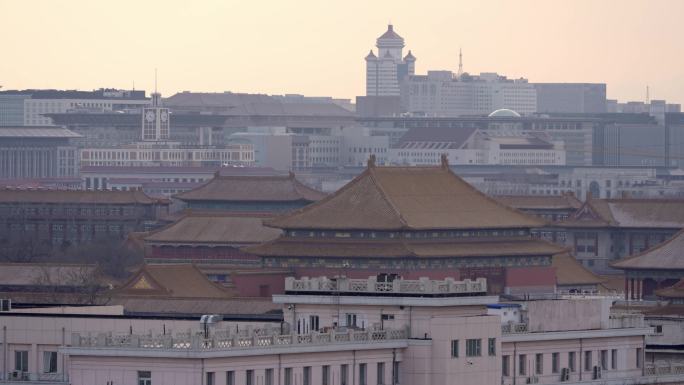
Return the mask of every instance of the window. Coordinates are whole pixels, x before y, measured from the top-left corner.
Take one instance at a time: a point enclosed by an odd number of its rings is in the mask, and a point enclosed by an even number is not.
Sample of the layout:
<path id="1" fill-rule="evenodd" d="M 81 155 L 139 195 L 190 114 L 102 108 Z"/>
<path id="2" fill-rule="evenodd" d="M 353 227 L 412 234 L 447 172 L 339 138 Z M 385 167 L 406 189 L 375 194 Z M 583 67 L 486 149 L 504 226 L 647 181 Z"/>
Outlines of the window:
<path id="1" fill-rule="evenodd" d="M 584 369 L 585 371 L 589 371 L 592 370 L 592 353 L 591 351 L 587 351 L 585 352 L 584 365 Z"/>
<path id="2" fill-rule="evenodd" d="M 557 373 L 559 372 L 560 360 L 560 353 L 554 352 L 556 353 L 552 353 L 552 373 Z"/>
<path id="3" fill-rule="evenodd" d="M 535 355 L 535 373 L 539 375 L 543 374 L 543 354 L 539 353 Z"/>
<path id="4" fill-rule="evenodd" d="M 284 385 L 293 385 L 293 381 L 292 368 L 285 368 L 284 371 Z"/>
<path id="5" fill-rule="evenodd" d="M 357 318 L 356 314 L 346 314 L 346 326 L 349 327 L 356 327 L 357 325 Z"/>
<path id="6" fill-rule="evenodd" d="M 654 328 L 655 333 L 658 334 L 662 334 L 663 332 L 663 325 L 655 325 Z"/>
<path id="7" fill-rule="evenodd" d="M 522 354 L 518 356 L 519 360 L 518 367 L 518 374 L 521 376 L 525 376 L 527 372 L 526 369 L 527 362 L 527 358 L 526 355 Z"/>
<path id="8" fill-rule="evenodd" d="M 226 374 L 226 385 L 235 385 L 235 372 L 233 371 L 227 371 Z"/>
<path id="9" fill-rule="evenodd" d="M 385 384 L 384 380 L 385 376 L 385 365 L 383 362 L 379 362 L 378 364 L 377 362 L 377 385 L 383 385 Z"/>
<path id="10" fill-rule="evenodd" d="M 323 365 L 322 368 L 322 379 L 321 384 L 324 385 L 329 385 L 330 381 L 330 366 L 328 365 Z"/>
<path id="11" fill-rule="evenodd" d="M 245 384 L 248 385 L 254 385 L 254 371 L 252 370 L 246 370 L 245 375 Z"/>
<path id="12" fill-rule="evenodd" d="M 393 364 L 393 385 L 396 385 L 400 383 L 399 380 L 399 361 L 394 361 Z"/>
<path id="13" fill-rule="evenodd" d="M 452 340 L 451 343 L 451 357 L 454 358 L 458 358 L 459 354 L 459 340 Z"/>
<path id="14" fill-rule="evenodd" d="M 309 318 L 310 330 L 313 331 L 318 331 L 319 329 L 319 316 L 317 315 L 311 315 Z"/>
<path id="15" fill-rule="evenodd" d="M 503 356 L 502 357 L 502 375 L 506 377 L 510 376 L 510 357 L 509 355 L 505 355 Z"/>
<path id="16" fill-rule="evenodd" d="M 608 368 L 608 350 L 601 350 L 600 353 L 600 363 L 602 370 L 607 370 Z"/>
<path id="17" fill-rule="evenodd" d="M 574 352 L 569 352 L 568 355 L 568 367 L 571 372 L 575 372 L 576 370 L 576 353 Z"/>
<path id="18" fill-rule="evenodd" d="M 481 339 L 467 339 L 466 342 L 466 356 L 468 357 L 472 357 L 481 356 Z"/>
<path id="19" fill-rule="evenodd" d="M 489 338 L 488 341 L 488 352 L 489 356 L 495 356 L 496 354 L 496 339 L 494 338 Z"/>
<path id="20" fill-rule="evenodd" d="M 643 352 L 642 348 L 637 348 L 636 351 L 636 367 L 638 368 L 642 368 L 643 360 Z"/>
<path id="21" fill-rule="evenodd" d="M 47 352 L 43 352 L 43 373 L 56 373 L 57 371 L 57 352 L 52 352 L 45 351 Z"/>
<path id="22" fill-rule="evenodd" d="M 342 364 L 340 367 L 340 385 L 349 385 L 348 380 L 348 365 L 346 364 Z"/>
<path id="23" fill-rule="evenodd" d="M 24 372 L 28 372 L 28 351 L 15 351 L 15 371 Z"/>
<path id="24" fill-rule="evenodd" d="M 272 368 L 269 368 L 265 370 L 265 378 L 264 385 L 273 385 L 274 371 Z"/>
<path id="25" fill-rule="evenodd" d="M 215 385 L 215 373 L 213 372 L 207 372 L 206 375 L 206 385 Z"/>
<path id="26" fill-rule="evenodd" d="M 152 384 L 151 373 L 150 371 L 138 371 L 138 385 L 150 385 Z"/>
<path id="27" fill-rule="evenodd" d="M 312 384 L 311 379 L 311 367 L 309 366 L 303 368 L 303 385 L 310 385 Z M 247 384 L 250 385 L 252 384 Z"/>
<path id="28" fill-rule="evenodd" d="M 359 385 L 367 385 L 367 367 L 365 363 L 361 363 L 360 365 L 359 363 Z"/>

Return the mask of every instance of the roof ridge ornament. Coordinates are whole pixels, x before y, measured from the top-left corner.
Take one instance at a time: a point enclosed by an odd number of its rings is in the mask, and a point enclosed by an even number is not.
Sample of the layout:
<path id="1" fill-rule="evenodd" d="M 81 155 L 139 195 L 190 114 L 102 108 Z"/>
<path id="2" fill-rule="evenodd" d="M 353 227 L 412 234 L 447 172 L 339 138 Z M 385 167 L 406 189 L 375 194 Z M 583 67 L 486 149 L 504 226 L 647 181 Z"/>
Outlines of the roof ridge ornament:
<path id="1" fill-rule="evenodd" d="M 367 167 L 370 168 L 374 168 L 376 165 L 376 158 L 375 154 L 371 154 L 368 159 L 367 163 Z"/>

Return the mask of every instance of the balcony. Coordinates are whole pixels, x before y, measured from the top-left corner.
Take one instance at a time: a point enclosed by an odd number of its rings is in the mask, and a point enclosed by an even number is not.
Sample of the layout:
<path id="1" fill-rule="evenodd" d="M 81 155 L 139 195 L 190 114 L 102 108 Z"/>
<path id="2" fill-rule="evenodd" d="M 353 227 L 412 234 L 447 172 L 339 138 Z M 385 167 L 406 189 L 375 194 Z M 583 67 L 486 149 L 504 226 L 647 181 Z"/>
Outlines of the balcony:
<path id="1" fill-rule="evenodd" d="M 442 280 L 432 280 L 425 277 L 415 280 L 396 279 L 391 282 L 378 282 L 376 277 L 370 277 L 366 279 L 352 279 L 345 277 L 338 277 L 334 278 L 320 277 L 296 279 L 292 277 L 287 277 L 285 283 L 285 291 L 289 293 L 319 293 L 324 294 L 338 293 L 356 295 L 361 294 L 415 296 L 445 296 L 474 295 L 486 293 L 487 289 L 486 278 L 480 278 L 473 280 L 456 281 L 453 277 Z"/>
<path id="2" fill-rule="evenodd" d="M 237 333 L 233 330 L 220 330 L 212 331 L 208 337 L 201 331 L 161 335 L 117 335 L 102 333 L 95 336 L 90 335 L 72 334 L 72 347 L 138 349 L 186 351 L 207 351 L 216 350 L 223 351 L 237 349 L 308 346 L 353 343 L 369 344 L 407 339 L 408 334 L 406 330 L 351 330 L 343 331 L 315 332 L 307 334 L 282 334 L 273 329 L 266 328 L 248 330 Z"/>

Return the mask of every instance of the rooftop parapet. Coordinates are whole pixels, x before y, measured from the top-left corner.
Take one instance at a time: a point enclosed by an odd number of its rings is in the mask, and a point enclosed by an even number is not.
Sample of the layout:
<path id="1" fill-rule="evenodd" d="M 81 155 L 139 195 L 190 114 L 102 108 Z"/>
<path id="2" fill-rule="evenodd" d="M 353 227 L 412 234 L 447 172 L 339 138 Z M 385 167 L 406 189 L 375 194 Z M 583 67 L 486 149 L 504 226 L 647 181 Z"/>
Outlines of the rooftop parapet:
<path id="1" fill-rule="evenodd" d="M 487 292 L 486 278 L 478 278 L 474 281 L 467 279 L 459 282 L 450 277 L 443 280 L 432 280 L 426 277 L 415 280 L 394 279 L 390 282 L 379 282 L 375 276 L 367 279 L 351 279 L 343 276 L 334 278 L 320 277 L 303 277 L 299 279 L 288 277 L 285 282 L 285 291 L 289 294 L 327 294 L 401 296 L 461 296 L 482 295 Z"/>
<path id="2" fill-rule="evenodd" d="M 262 329 L 250 329 L 239 332 L 232 330 L 215 330 L 208 336 L 202 331 L 190 331 L 176 334 L 152 335 L 147 335 L 100 333 L 96 335 L 72 333 L 71 348 L 105 348 L 140 349 L 182 351 L 203 351 L 218 350 L 222 351 L 238 349 L 298 346 L 310 346 L 351 343 L 360 344 L 368 344 L 400 340 L 408 338 L 407 330 L 349 330 L 343 331 L 315 332 L 307 334 L 283 334 L 274 329 L 266 328 Z"/>

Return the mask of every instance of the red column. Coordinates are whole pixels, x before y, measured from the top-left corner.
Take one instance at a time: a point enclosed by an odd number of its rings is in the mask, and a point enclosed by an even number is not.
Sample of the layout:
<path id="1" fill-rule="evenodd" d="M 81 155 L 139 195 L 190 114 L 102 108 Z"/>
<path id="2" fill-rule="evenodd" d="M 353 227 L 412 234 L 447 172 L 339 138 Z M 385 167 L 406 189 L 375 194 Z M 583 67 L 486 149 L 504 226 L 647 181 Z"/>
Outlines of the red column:
<path id="1" fill-rule="evenodd" d="M 629 277 L 628 279 L 625 275 L 624 282 L 624 297 L 627 302 L 629 299 Z"/>
<path id="2" fill-rule="evenodd" d="M 643 298 L 643 284 L 642 279 L 638 279 L 640 280 L 637 280 L 637 299 L 640 300 Z"/>
<path id="3" fill-rule="evenodd" d="M 630 280 L 630 286 L 631 284 L 630 290 L 631 294 L 630 299 L 633 300 L 635 299 L 635 280 L 636 279 L 632 278 Z"/>

